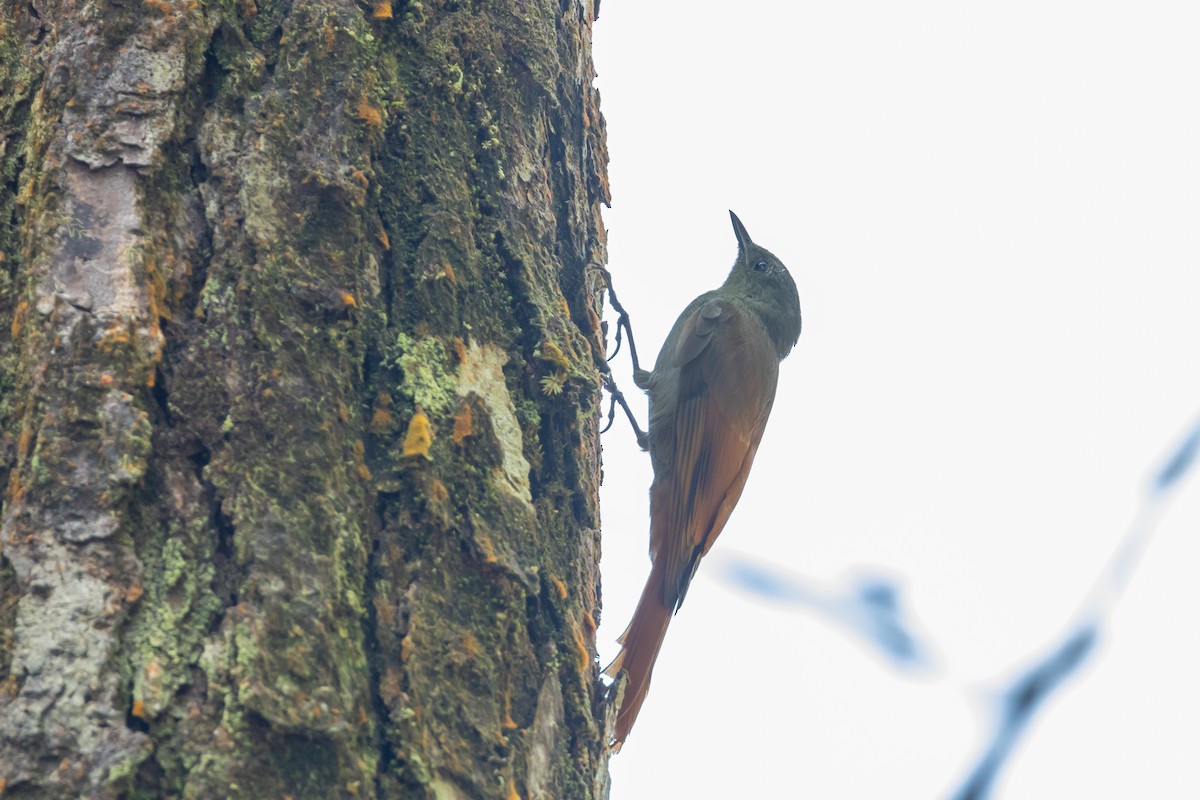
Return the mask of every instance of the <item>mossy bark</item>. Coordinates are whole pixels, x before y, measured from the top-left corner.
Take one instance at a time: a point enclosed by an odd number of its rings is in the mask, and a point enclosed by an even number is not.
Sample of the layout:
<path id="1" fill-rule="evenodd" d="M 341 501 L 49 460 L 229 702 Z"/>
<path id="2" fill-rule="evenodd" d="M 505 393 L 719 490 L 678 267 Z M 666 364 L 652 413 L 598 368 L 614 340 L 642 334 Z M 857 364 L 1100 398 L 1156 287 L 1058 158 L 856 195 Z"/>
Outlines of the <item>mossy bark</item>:
<path id="1" fill-rule="evenodd" d="M 599 556 L 597 407 L 603 340 L 597 315 L 604 237 L 599 208 L 607 199 L 603 124 L 592 82 L 590 2 L 534 0 L 359 2 L 348 0 L 0 0 L 0 311 L 0 478 L 5 486 L 0 569 L 0 794 L 6 797 L 597 798 L 607 794 L 604 706 L 594 658 Z"/>

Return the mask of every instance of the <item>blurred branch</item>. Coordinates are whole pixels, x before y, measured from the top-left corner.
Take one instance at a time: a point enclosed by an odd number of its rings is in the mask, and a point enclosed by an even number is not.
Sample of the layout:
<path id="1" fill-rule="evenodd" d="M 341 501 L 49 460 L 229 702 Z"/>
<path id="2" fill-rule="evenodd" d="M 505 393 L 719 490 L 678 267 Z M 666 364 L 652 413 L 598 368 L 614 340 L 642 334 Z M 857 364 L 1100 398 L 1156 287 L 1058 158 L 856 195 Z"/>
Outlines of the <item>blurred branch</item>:
<path id="1" fill-rule="evenodd" d="M 1044 701 L 1067 682 L 1093 655 L 1106 623 L 1128 583 L 1175 490 L 1200 461 L 1200 418 L 1174 444 L 1160 466 L 1154 472 L 1130 527 L 1086 597 L 1075 623 L 1069 626 L 1058 644 L 1012 679 L 1008 687 L 1000 693 L 995 730 L 961 786 L 951 796 L 952 800 L 988 800 L 995 780 Z M 901 607 L 899 590 L 893 582 L 877 578 L 861 580 L 847 592 L 822 588 L 801 577 L 727 553 L 718 562 L 717 577 L 747 593 L 776 604 L 801 606 L 814 610 L 866 640 L 896 666 L 924 663 L 926 649 L 912 633 Z"/>
<path id="2" fill-rule="evenodd" d="M 1159 468 L 1153 472 L 1153 478 L 1126 534 L 1085 600 L 1077 622 L 1069 627 L 1060 644 L 1018 676 L 1001 696 L 998 723 L 989 743 L 962 785 L 951 797 L 955 800 L 987 800 L 995 780 L 1033 716 L 1048 697 L 1076 673 L 1094 652 L 1105 623 L 1112 613 L 1137 564 L 1156 528 L 1172 492 L 1194 467 L 1200 450 L 1200 422 L 1199 418 L 1177 442 Z"/>
<path id="3" fill-rule="evenodd" d="M 901 603 L 901 590 L 895 583 L 884 578 L 873 576 L 859 578 L 848 588 L 839 589 L 819 586 L 797 575 L 756 563 L 743 556 L 726 552 L 719 555 L 716 567 L 717 577 L 743 591 L 773 603 L 802 606 L 814 611 L 834 623 L 847 629 L 874 647 L 876 651 L 895 666 L 909 668 L 929 665 L 928 650 L 911 630 Z"/>

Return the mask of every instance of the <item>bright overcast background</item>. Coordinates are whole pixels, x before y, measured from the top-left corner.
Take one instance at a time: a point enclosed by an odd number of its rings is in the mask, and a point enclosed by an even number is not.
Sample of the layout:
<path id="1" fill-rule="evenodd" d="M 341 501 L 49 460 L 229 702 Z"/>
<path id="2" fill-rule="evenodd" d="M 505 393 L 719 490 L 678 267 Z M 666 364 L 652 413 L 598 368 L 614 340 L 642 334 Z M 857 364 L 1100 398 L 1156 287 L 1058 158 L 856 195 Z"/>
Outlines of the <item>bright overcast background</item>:
<path id="1" fill-rule="evenodd" d="M 1152 471 L 1200 409 L 1200 6 L 1182 2 L 652 2 L 603 0 L 593 42 L 611 157 L 610 267 L 648 368 L 676 315 L 692 297 L 722 282 L 737 249 L 726 209 L 736 210 L 753 238 L 787 263 L 799 287 L 805 327 L 798 346 L 783 364 L 775 408 L 745 494 L 669 630 L 646 703 L 625 749 L 612 760 L 613 800 L 660 798 L 945 798 L 961 780 L 987 735 L 992 701 L 1008 679 L 1056 643 L 1127 528 Z M 1087 667 L 1045 706 L 998 783 L 998 798 L 1200 797 L 1200 650 L 1196 623 L 1200 561 L 1200 479 L 1181 485 Z M 749 559 L 836 591 L 864 573 L 898 580 L 909 619 L 934 648 L 931 669 L 903 671 L 819 614 L 758 600 L 722 579 L 721 558 Z M 647 573 L 649 462 L 620 418 L 604 439 L 602 660 L 611 659 Z M 613 364 L 628 394 L 635 394 L 624 353 Z"/>

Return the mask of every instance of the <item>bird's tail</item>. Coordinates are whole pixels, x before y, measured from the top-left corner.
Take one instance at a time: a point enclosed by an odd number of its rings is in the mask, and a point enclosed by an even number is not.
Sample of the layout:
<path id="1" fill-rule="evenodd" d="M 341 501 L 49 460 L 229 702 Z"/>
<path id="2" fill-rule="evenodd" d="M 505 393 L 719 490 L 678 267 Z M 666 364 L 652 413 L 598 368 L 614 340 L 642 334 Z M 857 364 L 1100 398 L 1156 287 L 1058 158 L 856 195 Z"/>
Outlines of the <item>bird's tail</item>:
<path id="1" fill-rule="evenodd" d="M 648 690 L 652 671 L 673 612 L 663 602 L 663 578 L 665 570 L 658 566 L 666 559 L 661 559 L 652 569 L 629 626 L 618 640 L 622 645 L 621 651 L 604 673 L 615 680 L 623 670 L 628 678 L 616 719 L 611 745 L 617 752 L 633 726 Z"/>

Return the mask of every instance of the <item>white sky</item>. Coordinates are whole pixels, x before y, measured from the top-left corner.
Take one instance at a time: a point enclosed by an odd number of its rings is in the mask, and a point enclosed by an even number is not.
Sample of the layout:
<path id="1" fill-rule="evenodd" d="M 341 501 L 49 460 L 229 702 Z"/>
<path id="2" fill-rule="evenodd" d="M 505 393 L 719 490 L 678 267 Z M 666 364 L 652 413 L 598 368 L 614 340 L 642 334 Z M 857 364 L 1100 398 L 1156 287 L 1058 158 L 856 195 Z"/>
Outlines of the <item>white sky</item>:
<path id="1" fill-rule="evenodd" d="M 1128 525 L 1149 471 L 1200 409 L 1200 6 L 1182 2 L 1005 2 L 638 3 L 603 0 L 594 44 L 611 157 L 610 266 L 648 368 L 677 313 L 692 297 L 722 282 L 737 249 L 725 210 L 735 209 L 755 240 L 782 257 L 799 283 L 805 331 L 782 371 L 776 406 L 746 492 L 710 559 L 734 553 L 834 586 L 866 570 L 900 578 L 911 615 L 937 650 L 934 671 L 904 676 L 822 617 L 753 600 L 715 579 L 716 564 L 705 562 L 669 632 L 639 724 L 612 765 L 613 798 L 942 798 L 957 784 L 987 732 L 988 693 L 1057 639 Z M 998 786 L 997 798 L 1200 796 L 1200 673 L 1195 576 L 1200 559 L 1200 481 L 1189 480 L 1161 524 L 1092 664 L 1045 707 Z M 611 659 L 647 572 L 649 463 L 621 418 L 605 437 L 602 661 Z M 631 394 L 627 356 L 613 364 Z"/>

